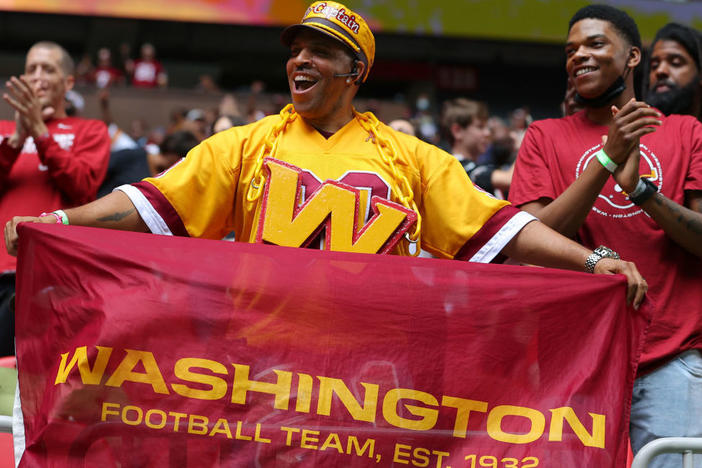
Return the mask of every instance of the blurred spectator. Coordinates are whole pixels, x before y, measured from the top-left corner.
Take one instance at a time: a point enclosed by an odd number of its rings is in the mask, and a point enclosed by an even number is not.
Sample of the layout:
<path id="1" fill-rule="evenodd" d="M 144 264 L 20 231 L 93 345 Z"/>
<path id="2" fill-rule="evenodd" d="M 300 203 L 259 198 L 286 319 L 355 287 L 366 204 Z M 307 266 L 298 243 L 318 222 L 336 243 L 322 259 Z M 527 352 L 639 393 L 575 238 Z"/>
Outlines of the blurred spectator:
<path id="1" fill-rule="evenodd" d="M 230 128 L 237 126 L 243 125 L 246 123 L 239 117 L 228 115 L 220 115 L 215 121 L 212 128 L 212 134 L 215 134 Z"/>
<path id="2" fill-rule="evenodd" d="M 414 126 L 417 132 L 417 136 L 423 140 L 438 145 L 440 138 L 439 126 L 437 124 L 436 119 L 431 111 L 431 102 L 428 95 L 422 92 L 417 98 L 415 104 L 415 114 L 412 120 L 413 120 Z"/>
<path id="3" fill-rule="evenodd" d="M 701 66 L 702 58 L 702 46 L 700 33 L 686 26 L 675 23 L 669 23 L 660 29 L 655 36 L 651 49 L 648 76 L 648 86 L 646 102 L 667 115 L 674 114 L 694 115 L 698 120 L 702 120 L 702 70 Z"/>
<path id="4" fill-rule="evenodd" d="M 442 127 L 451 147 L 451 151 L 463 166 L 469 176 L 474 183 L 485 190 L 503 198 L 510 185 L 512 176 L 512 168 L 505 170 L 499 169 L 493 164 L 478 164 L 478 157 L 487 151 L 490 140 L 490 131 L 487 125 L 488 114 L 487 107 L 482 103 L 462 98 L 458 98 L 444 103 L 442 114 Z"/>
<path id="5" fill-rule="evenodd" d="M 491 139 L 492 141 L 506 138 L 510 136 L 510 129 L 502 118 L 496 116 L 492 116 L 487 120 L 487 125 L 490 131 Z"/>
<path id="6" fill-rule="evenodd" d="M 228 115 L 241 117 L 242 115 L 238 102 L 235 96 L 230 93 L 226 93 L 222 98 L 219 104 L 218 111 L 218 115 Z"/>
<path id="7" fill-rule="evenodd" d="M 104 124 L 99 121 L 66 116 L 66 94 L 74 85 L 74 63 L 65 49 L 56 43 L 43 41 L 33 45 L 27 53 L 24 74 L 20 78 L 10 77 L 3 99 L 14 109 L 15 121 L 0 121 L 0 221 L 3 225 L 19 212 L 39 214 L 87 203 L 95 199 L 97 190 L 106 172 L 109 154 L 109 138 Z M 10 298 L 14 295 L 16 259 L 2 250 L 0 254 L 0 355 L 13 354 L 14 332 L 13 319 L 9 307 Z M 56 217 L 57 223 L 62 221 L 62 211 L 47 214 Z"/>
<path id="8" fill-rule="evenodd" d="M 577 101 L 575 97 L 576 95 L 574 84 L 572 79 L 568 77 L 566 91 L 561 106 L 562 116 L 567 116 L 572 115 L 577 112 L 584 109 L 584 106 Z"/>
<path id="9" fill-rule="evenodd" d="M 207 124 L 207 127 L 205 132 L 207 137 L 211 136 L 213 127 L 215 122 L 219 116 L 218 110 L 214 106 L 209 108 L 205 109 L 204 114 L 205 112 L 205 120 Z"/>
<path id="10" fill-rule="evenodd" d="M 75 83 L 78 85 L 86 85 L 92 82 L 92 79 L 94 71 L 94 65 L 92 61 L 91 57 L 89 53 L 84 53 L 79 62 L 75 66 Z"/>
<path id="11" fill-rule="evenodd" d="M 124 84 L 124 75 L 120 70 L 112 65 L 111 53 L 109 49 L 103 47 L 98 50 L 98 63 L 93 75 L 93 81 L 97 88 L 105 88 L 115 84 Z"/>
<path id="12" fill-rule="evenodd" d="M 134 61 L 132 75 L 132 86 L 136 87 L 145 88 L 166 87 L 168 79 L 167 74 L 161 63 L 156 58 L 156 52 L 154 46 L 149 43 L 144 43 L 141 48 L 141 54 L 140 58 Z"/>
<path id="13" fill-rule="evenodd" d="M 491 142 L 486 152 L 478 157 L 478 164 L 491 164 L 500 169 L 508 170 L 514 162 L 516 155 L 514 144 L 510 131 L 504 120 L 496 116 L 491 116 L 488 120 L 487 125 L 490 131 L 490 138 Z"/>
<path id="14" fill-rule="evenodd" d="M 166 170 L 186 156 L 188 152 L 200 142 L 195 135 L 187 131 L 180 131 L 167 135 L 160 146 L 160 150 L 156 153 L 149 151 L 147 157 L 150 175 L 155 176 Z"/>
<path id="15" fill-rule="evenodd" d="M 210 94 L 219 92 L 219 88 L 216 83 L 213 77 L 208 74 L 203 74 L 205 75 L 200 75 L 198 85 L 196 86 L 196 90 L 200 91 L 207 94 Z"/>
<path id="16" fill-rule="evenodd" d="M 98 191 L 98 197 L 104 196 L 120 185 L 136 182 L 150 175 L 147 163 L 145 150 L 141 147 L 114 122 L 109 105 L 109 89 L 101 89 L 98 95 L 103 122 L 107 125 L 111 142 L 110 151 L 110 158 L 106 176 Z"/>
<path id="17" fill-rule="evenodd" d="M 515 146 L 517 150 L 519 149 L 529 124 L 533 121 L 528 108 L 522 107 L 523 108 L 518 108 L 513 111 L 510 117 L 510 123 L 511 135 L 514 141 Z"/>
<path id="18" fill-rule="evenodd" d="M 131 84 L 131 77 L 133 73 L 134 67 L 134 62 L 131 56 L 131 48 L 130 43 L 124 42 L 119 45 L 119 53 L 117 57 L 116 67 L 119 69 L 124 77 L 127 84 Z"/>
<path id="19" fill-rule="evenodd" d="M 388 125 L 395 130 L 410 135 L 415 136 L 415 130 L 413 125 L 408 120 L 400 119 L 392 120 Z"/>
<path id="20" fill-rule="evenodd" d="M 209 135 L 209 130 L 212 124 L 208 124 L 205 111 L 195 108 L 187 112 L 185 121 L 181 129 L 191 132 L 200 142 Z"/>
<path id="21" fill-rule="evenodd" d="M 281 109 L 287 104 L 288 100 L 288 96 L 280 93 L 274 93 L 271 97 L 271 104 L 273 111 L 272 113 L 278 112 Z"/>
<path id="22" fill-rule="evenodd" d="M 168 134 L 173 133 L 176 131 L 182 130 L 184 124 L 186 120 L 186 116 L 188 112 L 188 109 L 181 107 L 177 107 L 170 112 L 169 117 L 169 125 L 167 131 Z"/>
<path id="23" fill-rule="evenodd" d="M 129 135 L 140 147 L 145 147 L 148 141 L 148 124 L 142 119 L 135 119 L 131 121 Z"/>
<path id="24" fill-rule="evenodd" d="M 249 123 L 257 121 L 266 116 L 266 112 L 260 108 L 260 96 L 265 92 L 265 82 L 258 80 L 251 82 L 249 97 L 247 105 L 247 119 Z"/>
<path id="25" fill-rule="evenodd" d="M 147 137 L 147 145 L 154 144 L 160 147 L 168 134 L 164 126 L 157 126 L 149 131 Z"/>
<path id="26" fill-rule="evenodd" d="M 103 122 L 107 125 L 111 143 L 110 149 L 112 153 L 127 149 L 135 149 L 139 147 L 136 141 L 131 136 L 127 134 L 114 122 L 109 103 L 109 92 L 106 88 L 99 91 L 98 96 L 99 105 Z"/>

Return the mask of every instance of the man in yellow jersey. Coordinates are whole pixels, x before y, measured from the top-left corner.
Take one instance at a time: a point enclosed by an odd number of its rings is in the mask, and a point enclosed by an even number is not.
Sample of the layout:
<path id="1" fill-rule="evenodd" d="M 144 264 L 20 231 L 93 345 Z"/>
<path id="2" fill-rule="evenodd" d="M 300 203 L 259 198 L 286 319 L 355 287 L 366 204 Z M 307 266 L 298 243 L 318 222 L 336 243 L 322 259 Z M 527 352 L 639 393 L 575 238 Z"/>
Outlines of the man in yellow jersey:
<path id="1" fill-rule="evenodd" d="M 375 57 L 375 40 L 363 17 L 336 2 L 323 1 L 311 4 L 300 23 L 284 29 L 280 40 L 291 49 L 286 68 L 292 101 L 280 114 L 218 133 L 194 148 L 185 159 L 159 176 L 119 188 L 95 202 L 47 217 L 14 217 L 5 227 L 6 248 L 15 255 L 17 243 L 16 225 L 21 222 L 51 222 L 156 233 L 218 239 L 233 231 L 237 241 L 366 253 L 414 254 L 421 248 L 439 257 L 490 263 L 500 252 L 524 263 L 606 274 L 623 273 L 628 277 L 628 300 L 639 304 L 648 287 L 634 265 L 616 258 L 616 254 L 604 248 L 592 251 L 552 231 L 530 215 L 475 188 L 457 160 L 448 153 L 380 123 L 371 113 L 360 114 L 351 105 L 360 85 L 367 79 Z"/>

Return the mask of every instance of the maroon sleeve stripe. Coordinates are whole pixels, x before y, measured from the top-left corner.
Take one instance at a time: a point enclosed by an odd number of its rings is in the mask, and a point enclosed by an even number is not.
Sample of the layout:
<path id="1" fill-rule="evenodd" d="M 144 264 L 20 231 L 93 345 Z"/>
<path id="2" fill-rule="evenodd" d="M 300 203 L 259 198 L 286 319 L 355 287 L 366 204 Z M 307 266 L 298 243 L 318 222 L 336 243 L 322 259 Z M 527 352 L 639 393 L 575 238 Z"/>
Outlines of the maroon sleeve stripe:
<path id="1" fill-rule="evenodd" d="M 469 260 L 489 241 L 495 236 L 510 219 L 520 212 L 520 210 L 511 205 L 506 205 L 495 213 L 482 227 L 479 231 L 472 236 L 463 246 L 455 256 L 454 258 L 458 260 Z"/>
<path id="2" fill-rule="evenodd" d="M 190 237 L 180 217 L 175 209 L 162 193 L 152 184 L 146 181 L 142 181 L 133 184 L 145 197 L 152 206 L 156 212 L 160 215 L 171 231 L 174 236 Z"/>

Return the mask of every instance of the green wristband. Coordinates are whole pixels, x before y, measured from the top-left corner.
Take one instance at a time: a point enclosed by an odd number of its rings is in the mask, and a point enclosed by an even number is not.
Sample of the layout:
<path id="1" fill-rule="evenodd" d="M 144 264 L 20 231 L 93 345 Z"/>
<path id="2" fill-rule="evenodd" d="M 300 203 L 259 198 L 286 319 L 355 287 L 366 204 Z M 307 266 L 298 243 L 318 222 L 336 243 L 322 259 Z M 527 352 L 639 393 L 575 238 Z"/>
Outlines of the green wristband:
<path id="1" fill-rule="evenodd" d="M 617 169 L 618 165 L 613 161 L 609 157 L 603 149 L 602 149 L 595 154 L 598 160 L 602 165 L 606 169 L 611 173 L 612 173 Z"/>
<path id="2" fill-rule="evenodd" d="M 65 212 L 64 211 L 59 209 L 52 212 L 53 213 L 57 215 L 61 218 L 61 223 L 64 225 L 69 225 L 69 221 L 67 216 Z"/>

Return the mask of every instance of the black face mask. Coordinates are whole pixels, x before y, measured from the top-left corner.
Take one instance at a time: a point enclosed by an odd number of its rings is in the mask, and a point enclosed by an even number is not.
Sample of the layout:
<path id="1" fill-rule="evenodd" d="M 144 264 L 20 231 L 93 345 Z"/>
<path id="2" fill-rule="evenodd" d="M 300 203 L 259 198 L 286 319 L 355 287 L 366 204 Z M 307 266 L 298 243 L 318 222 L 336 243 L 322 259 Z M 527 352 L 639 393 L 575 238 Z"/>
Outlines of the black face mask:
<path id="1" fill-rule="evenodd" d="M 576 92 L 574 98 L 578 104 L 591 108 L 598 108 L 603 107 L 611 102 L 619 96 L 626 89 L 626 85 L 623 76 L 619 76 L 609 88 L 602 94 L 594 98 L 587 98 L 583 97 Z"/>
<path id="2" fill-rule="evenodd" d="M 693 107 L 693 101 L 698 90 L 700 77 L 698 76 L 687 85 L 682 87 L 675 85 L 672 83 L 666 83 L 672 88 L 668 91 L 660 93 L 649 91 L 646 102 L 661 111 L 664 115 L 677 114 L 690 114 Z"/>

